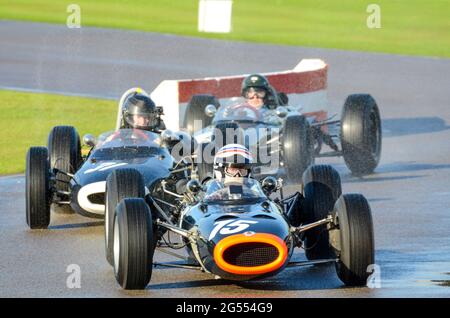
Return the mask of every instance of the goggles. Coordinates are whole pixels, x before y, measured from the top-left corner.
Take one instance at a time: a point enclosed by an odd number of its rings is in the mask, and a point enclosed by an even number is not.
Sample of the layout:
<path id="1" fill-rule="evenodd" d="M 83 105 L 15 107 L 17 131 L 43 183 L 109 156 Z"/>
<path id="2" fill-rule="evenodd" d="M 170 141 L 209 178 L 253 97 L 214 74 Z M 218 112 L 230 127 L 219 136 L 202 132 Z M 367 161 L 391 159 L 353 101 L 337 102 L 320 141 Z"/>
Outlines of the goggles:
<path id="1" fill-rule="evenodd" d="M 224 171 L 227 176 L 234 177 L 247 177 L 249 173 L 249 170 L 245 168 L 227 167 L 226 167 Z"/>
<path id="2" fill-rule="evenodd" d="M 265 98 L 266 94 L 266 92 L 264 89 L 260 89 L 250 88 L 245 92 L 245 96 L 243 96 L 247 99 L 251 99 L 256 98 L 261 99 Z"/>

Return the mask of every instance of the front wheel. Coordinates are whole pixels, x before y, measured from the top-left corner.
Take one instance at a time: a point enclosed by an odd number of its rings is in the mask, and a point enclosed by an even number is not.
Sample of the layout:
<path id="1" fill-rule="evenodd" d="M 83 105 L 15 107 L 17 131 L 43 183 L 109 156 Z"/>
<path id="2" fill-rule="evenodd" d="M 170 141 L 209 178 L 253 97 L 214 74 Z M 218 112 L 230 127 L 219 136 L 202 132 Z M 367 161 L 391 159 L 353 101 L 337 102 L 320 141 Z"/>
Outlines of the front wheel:
<path id="1" fill-rule="evenodd" d="M 114 242 L 113 235 L 113 229 L 115 210 L 120 201 L 125 198 L 144 198 L 145 194 L 145 189 L 143 177 L 136 169 L 117 169 L 108 175 L 106 183 L 105 217 L 104 229 L 106 258 L 109 264 L 113 266 L 113 246 Z"/>
<path id="2" fill-rule="evenodd" d="M 305 214 L 304 218 L 307 224 L 316 222 L 325 218 L 330 214 L 336 201 L 342 193 L 341 179 L 338 172 L 332 166 L 326 165 L 313 165 L 308 168 L 303 175 L 303 188 L 305 200 Z M 329 242 L 328 233 L 326 225 L 322 225 L 311 229 L 305 232 L 305 238 L 304 245 L 306 257 L 310 260 L 324 259 L 332 257 L 332 251 Z"/>
<path id="3" fill-rule="evenodd" d="M 302 218 L 306 221 L 307 224 L 316 222 L 327 217 L 332 211 L 336 201 L 342 193 L 341 182 L 338 172 L 331 165 L 313 165 L 308 168 L 303 175 L 303 179 L 305 203 L 305 214 Z M 305 232 L 304 248 L 306 257 L 310 260 L 324 259 L 332 257 L 332 251 L 330 246 L 328 233 L 326 225 L 322 225 L 311 229 Z"/>
<path id="4" fill-rule="evenodd" d="M 116 210 L 116 215 L 114 223 L 114 271 L 117 282 L 125 289 L 133 290 L 140 289 L 145 289 L 151 279 L 154 248 L 153 239 L 153 229 L 151 211 L 144 199 L 134 198 L 121 200 Z"/>
<path id="5" fill-rule="evenodd" d="M 49 182 L 50 176 L 50 168 L 47 148 L 43 147 L 31 147 L 27 153 L 26 162 L 26 219 L 28 226 L 32 229 L 43 229 L 47 228 L 50 222 L 50 206 L 51 194 Z"/>
<path id="6" fill-rule="evenodd" d="M 367 284 L 367 280 L 370 274 L 370 266 L 374 264 L 374 239 L 372 218 L 370 207 L 365 197 L 359 194 L 345 194 L 340 197 L 336 203 L 332 214 L 335 221 L 335 229 L 332 229 L 330 235 L 330 243 L 333 247 L 338 258 L 336 265 L 337 275 L 346 286 L 363 286 Z"/>

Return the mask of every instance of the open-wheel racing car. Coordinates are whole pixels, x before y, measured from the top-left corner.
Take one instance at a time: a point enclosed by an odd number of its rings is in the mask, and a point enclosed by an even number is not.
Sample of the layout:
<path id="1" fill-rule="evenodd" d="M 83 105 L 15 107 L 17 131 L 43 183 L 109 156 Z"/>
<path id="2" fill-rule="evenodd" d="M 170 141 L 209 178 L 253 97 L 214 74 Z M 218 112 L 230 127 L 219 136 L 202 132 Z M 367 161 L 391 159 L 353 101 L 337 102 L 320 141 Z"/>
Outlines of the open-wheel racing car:
<path id="1" fill-rule="evenodd" d="M 302 174 L 309 165 L 314 163 L 314 158 L 338 156 L 343 156 L 347 167 L 356 175 L 371 174 L 378 164 L 381 152 L 381 121 L 378 107 L 373 97 L 367 94 L 356 94 L 348 96 L 344 104 L 340 120 L 335 118 L 336 115 L 320 119 L 308 113 L 302 113 L 298 106 L 289 106 L 286 94 L 273 92 L 274 97 L 270 106 L 258 109 L 238 100 L 220 106 L 218 100 L 213 95 L 194 95 L 187 106 L 184 119 L 184 128 L 195 137 L 198 143 L 204 145 L 200 148 L 199 173 L 202 179 L 212 175 L 212 159 L 216 150 L 228 143 L 241 143 L 257 155 L 259 167 L 254 172 L 262 176 L 269 175 L 283 176 L 291 183 L 301 183 Z M 329 146 L 330 151 L 323 151 L 323 145 Z"/>
<path id="2" fill-rule="evenodd" d="M 90 148 L 87 156 L 83 157 L 81 153 L 81 142 L 76 129 L 71 126 L 55 126 L 49 134 L 47 147 L 31 147 L 27 153 L 26 162 L 26 217 L 27 223 L 31 229 L 47 228 L 50 222 L 51 206 L 56 210 L 62 210 L 68 213 L 76 212 L 86 217 L 99 218 L 104 218 L 105 210 L 108 206 L 105 196 L 107 178 L 113 171 L 119 168 L 129 167 L 135 169 L 143 178 L 145 186 L 150 186 L 155 180 L 166 179 L 165 187 L 175 192 L 180 191 L 180 181 L 185 183 L 189 171 L 185 170 L 178 172 L 173 169 L 182 167 L 184 159 L 177 156 L 173 157 L 175 147 L 182 146 L 177 154 L 182 156 L 184 151 L 189 151 L 192 139 L 185 133 L 181 132 L 177 133 L 160 133 L 138 129 L 125 128 L 105 133 L 96 138 L 91 135 L 85 135 L 83 139 L 85 144 Z M 140 192 L 132 192 L 127 195 L 140 196 L 145 194 Z M 109 226 L 107 218 L 104 225 Z M 128 90 L 127 95 L 135 92 Z M 136 189 L 140 189 L 136 184 Z"/>
<path id="3" fill-rule="evenodd" d="M 119 284 L 125 289 L 144 289 L 151 279 L 153 266 L 166 266 L 197 269 L 231 281 L 244 281 L 273 276 L 289 266 L 311 265 L 331 262 L 335 264 L 337 274 L 346 286 L 364 286 L 370 274 L 367 270 L 374 261 L 374 238 L 371 211 L 367 201 L 361 194 L 342 194 L 339 174 L 333 167 L 326 165 L 312 165 L 303 173 L 303 185 L 302 190 L 287 198 L 283 198 L 281 185 L 276 178 L 270 176 L 260 181 L 248 178 L 240 185 L 224 184 L 214 180 L 202 186 L 194 173 L 186 186 L 187 190 L 182 196 L 163 189 L 158 185 L 146 192 L 142 176 L 134 169 L 119 169 L 114 172 L 115 177 L 108 181 L 108 197 L 111 188 L 117 193 L 147 192 L 144 196 L 124 196 L 114 209 L 113 226 L 108 235 L 111 236 L 114 273 Z M 185 263 L 174 262 L 160 263 L 154 261 L 155 249 L 186 259 Z M 304 248 L 308 262 L 290 262 L 295 247 Z M 169 249 L 187 248 L 188 256 L 178 255 Z M 176 243 L 169 238 L 171 233 L 182 237 Z M 177 203 L 166 201 L 168 197 L 173 197 Z M 279 192 L 282 198 L 270 199 Z M 226 194 L 218 197 L 216 191 Z"/>

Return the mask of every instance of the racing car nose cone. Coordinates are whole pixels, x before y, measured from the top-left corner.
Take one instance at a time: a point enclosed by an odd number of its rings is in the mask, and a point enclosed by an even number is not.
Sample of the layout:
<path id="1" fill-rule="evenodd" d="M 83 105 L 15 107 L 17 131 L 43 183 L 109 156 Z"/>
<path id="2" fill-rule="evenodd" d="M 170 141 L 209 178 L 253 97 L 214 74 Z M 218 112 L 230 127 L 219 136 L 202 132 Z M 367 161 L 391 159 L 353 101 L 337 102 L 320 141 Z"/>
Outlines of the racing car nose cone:
<path id="1" fill-rule="evenodd" d="M 284 241 L 278 237 L 272 234 L 262 233 L 256 233 L 252 235 L 241 234 L 231 235 L 218 242 L 214 250 L 214 259 L 218 267 L 227 272 L 240 275 L 259 275 L 272 272 L 282 267 L 286 260 L 288 255 L 287 247 Z"/>

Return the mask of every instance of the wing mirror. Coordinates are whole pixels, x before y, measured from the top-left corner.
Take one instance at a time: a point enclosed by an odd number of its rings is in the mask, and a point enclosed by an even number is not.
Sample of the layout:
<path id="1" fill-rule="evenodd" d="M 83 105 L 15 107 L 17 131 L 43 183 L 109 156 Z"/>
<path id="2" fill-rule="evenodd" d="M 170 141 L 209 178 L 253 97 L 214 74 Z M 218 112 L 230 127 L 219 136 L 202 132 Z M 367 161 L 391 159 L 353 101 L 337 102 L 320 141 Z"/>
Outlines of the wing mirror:
<path id="1" fill-rule="evenodd" d="M 191 180 L 187 183 L 186 187 L 187 191 L 193 194 L 197 194 L 201 191 L 202 187 L 199 181 L 197 180 Z"/>
<path id="2" fill-rule="evenodd" d="M 174 141 L 178 141 L 179 140 L 177 137 L 177 136 L 172 130 L 166 129 L 161 133 L 161 137 L 163 142 L 169 144 Z"/>
<path id="3" fill-rule="evenodd" d="M 83 136 L 83 143 L 88 146 L 92 148 L 96 145 L 97 142 L 96 137 L 91 134 L 87 134 Z"/>
<path id="4" fill-rule="evenodd" d="M 213 117 L 214 117 L 217 111 L 217 109 L 215 105 L 211 104 L 210 104 L 206 106 L 204 111 L 206 115 L 207 116 L 212 118 Z"/>
<path id="5" fill-rule="evenodd" d="M 265 192 L 270 194 L 271 193 L 277 190 L 278 184 L 276 178 L 271 176 L 267 176 L 269 177 L 264 178 L 261 184 L 262 187 Z"/>
<path id="6" fill-rule="evenodd" d="M 284 107 L 282 106 L 280 106 L 276 108 L 276 112 L 277 116 L 281 118 L 285 118 L 288 114 L 288 110 Z"/>

